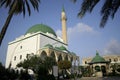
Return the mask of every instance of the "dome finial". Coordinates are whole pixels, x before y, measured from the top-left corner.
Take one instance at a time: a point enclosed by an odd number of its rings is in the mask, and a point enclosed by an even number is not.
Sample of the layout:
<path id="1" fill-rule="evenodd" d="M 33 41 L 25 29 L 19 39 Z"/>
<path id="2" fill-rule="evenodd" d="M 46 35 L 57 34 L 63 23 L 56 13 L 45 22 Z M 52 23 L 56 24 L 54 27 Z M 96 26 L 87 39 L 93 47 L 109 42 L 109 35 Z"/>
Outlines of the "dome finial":
<path id="1" fill-rule="evenodd" d="M 99 53 L 96 49 L 96 55 L 99 55 Z"/>
<path id="2" fill-rule="evenodd" d="M 62 7 L 62 12 L 65 12 L 64 5 Z"/>

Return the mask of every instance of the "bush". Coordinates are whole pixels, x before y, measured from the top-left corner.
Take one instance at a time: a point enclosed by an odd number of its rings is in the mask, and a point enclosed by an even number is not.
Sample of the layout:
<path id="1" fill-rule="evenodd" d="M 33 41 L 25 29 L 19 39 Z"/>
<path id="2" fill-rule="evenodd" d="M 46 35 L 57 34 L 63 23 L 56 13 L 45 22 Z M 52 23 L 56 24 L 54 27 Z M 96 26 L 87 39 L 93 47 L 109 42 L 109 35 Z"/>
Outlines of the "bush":
<path id="1" fill-rule="evenodd" d="M 120 72 L 120 68 L 118 68 L 117 71 Z"/>
<path id="2" fill-rule="evenodd" d="M 95 69 L 98 73 L 100 71 L 100 67 L 99 66 L 95 66 Z"/>
<path id="3" fill-rule="evenodd" d="M 55 79 L 54 75 L 48 75 L 47 79 L 48 78 L 47 80 L 55 80 Z"/>

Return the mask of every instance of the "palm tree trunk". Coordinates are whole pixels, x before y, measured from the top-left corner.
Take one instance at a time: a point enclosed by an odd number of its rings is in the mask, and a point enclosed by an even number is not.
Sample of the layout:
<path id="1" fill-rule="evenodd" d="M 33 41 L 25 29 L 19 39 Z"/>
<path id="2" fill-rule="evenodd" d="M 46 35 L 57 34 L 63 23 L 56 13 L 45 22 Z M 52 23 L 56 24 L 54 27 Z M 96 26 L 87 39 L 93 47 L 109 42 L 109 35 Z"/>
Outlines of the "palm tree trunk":
<path id="1" fill-rule="evenodd" d="M 12 18 L 17 5 L 17 0 L 15 0 L 14 4 L 10 12 L 9 13 L 9 14 L 3 27 L 0 33 L 0 47 L 1 45 L 1 44 L 5 35 L 8 28 L 10 22 Z"/>

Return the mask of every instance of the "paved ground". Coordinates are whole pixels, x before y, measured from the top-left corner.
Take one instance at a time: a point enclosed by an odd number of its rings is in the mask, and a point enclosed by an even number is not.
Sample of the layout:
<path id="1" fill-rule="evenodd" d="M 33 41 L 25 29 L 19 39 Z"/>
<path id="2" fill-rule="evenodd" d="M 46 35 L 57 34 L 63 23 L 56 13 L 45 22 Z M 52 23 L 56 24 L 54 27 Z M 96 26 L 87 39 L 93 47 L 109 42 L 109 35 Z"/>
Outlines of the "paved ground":
<path id="1" fill-rule="evenodd" d="M 120 77 L 81 77 L 83 78 L 75 79 L 76 80 L 120 80 Z M 75 80 L 73 79 L 59 79 L 62 80 Z"/>
<path id="2" fill-rule="evenodd" d="M 120 80 L 120 77 L 83 77 L 79 79 L 76 80 Z"/>
<path id="3" fill-rule="evenodd" d="M 83 78 L 75 79 L 76 80 L 120 80 L 120 77 L 81 77 Z M 73 79 L 58 79 L 61 80 L 75 80 Z"/>

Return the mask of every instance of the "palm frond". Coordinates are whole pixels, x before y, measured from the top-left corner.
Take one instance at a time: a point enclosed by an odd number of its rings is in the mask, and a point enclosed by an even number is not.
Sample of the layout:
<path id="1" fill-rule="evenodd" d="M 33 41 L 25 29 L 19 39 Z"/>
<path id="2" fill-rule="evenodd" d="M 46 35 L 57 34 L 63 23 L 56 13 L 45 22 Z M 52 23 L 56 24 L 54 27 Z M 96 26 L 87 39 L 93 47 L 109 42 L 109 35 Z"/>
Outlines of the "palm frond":
<path id="1" fill-rule="evenodd" d="M 100 0 L 84 0 L 81 7 L 79 14 L 78 12 L 78 17 L 82 17 L 80 18 L 85 17 L 83 16 L 87 13 L 85 12 L 90 12 L 91 13 L 93 9 L 97 4 Z"/>
<path id="2" fill-rule="evenodd" d="M 12 0 L 0 0 L 0 6 L 6 5 L 5 6 L 6 8 L 10 6 L 12 2 Z"/>
<path id="3" fill-rule="evenodd" d="M 24 2 L 26 2 L 27 10 L 29 14 L 30 17 L 31 13 L 31 12 L 29 4 L 27 0 Z"/>
<path id="4" fill-rule="evenodd" d="M 107 21 L 111 15 L 112 20 L 113 19 L 120 6 L 120 0 L 104 0 L 104 3 L 102 7 L 100 12 L 102 17 L 100 24 L 100 27 L 104 27 L 107 22 Z M 94 8 L 100 1 L 101 0 L 83 0 L 83 2 L 82 2 L 80 11 L 78 13 L 78 17 L 82 18 L 83 17 L 84 17 L 87 12 L 90 12 L 91 13 Z M 76 2 L 76 0 L 71 0 L 74 1 Z"/>
<path id="5" fill-rule="evenodd" d="M 111 16 L 113 20 L 115 14 L 119 8 L 120 6 L 120 0 L 113 0 L 112 7 L 112 11 Z"/>
<path id="6" fill-rule="evenodd" d="M 108 19 L 110 14 L 110 10 L 106 10 L 103 15 L 100 23 L 100 27 L 104 27 L 107 22 Z"/>
<path id="7" fill-rule="evenodd" d="M 0 5 L 1 6 L 2 6 L 7 3 L 5 2 L 8 0 L 1 0 Z"/>
<path id="8" fill-rule="evenodd" d="M 8 14 L 9 14 L 5 23 L 0 33 L 0 46 L 2 42 L 8 27 L 11 19 L 12 19 L 13 14 L 19 14 L 23 12 L 23 16 L 25 17 L 26 7 L 29 15 L 30 17 L 31 11 L 29 3 L 30 4 L 31 3 L 34 9 L 38 11 L 39 4 L 40 0 L 29 0 L 31 1 L 27 0 L 0 0 L 0 7 L 4 6 L 9 9 Z"/>
<path id="9" fill-rule="evenodd" d="M 25 8 L 25 3 L 26 2 L 22 1 L 22 8 L 24 18 L 25 16 L 25 11 L 26 13 Z"/>
<path id="10" fill-rule="evenodd" d="M 89 10 L 91 13 L 93 9 L 97 4 L 100 0 L 93 0 L 91 5 L 89 9 Z"/>
<path id="11" fill-rule="evenodd" d="M 82 4 L 82 6 L 79 13 L 78 12 L 78 17 L 82 18 L 85 14 L 88 10 L 89 12 L 89 8 L 91 5 L 91 1 L 93 0 L 84 0 Z"/>
<path id="12" fill-rule="evenodd" d="M 24 0 L 18 0 L 17 3 L 17 4 L 14 14 L 18 14 L 22 13 L 23 9 L 22 11 L 23 1 Z"/>
<path id="13" fill-rule="evenodd" d="M 70 0 L 75 3 L 77 0 Z"/>
<path id="14" fill-rule="evenodd" d="M 30 0 L 31 3 L 34 9 L 37 9 L 38 12 L 38 8 L 39 4 L 37 4 L 41 1 L 35 0 Z"/>
<path id="15" fill-rule="evenodd" d="M 12 1 L 13 0 L 6 0 L 6 7 L 10 6 Z"/>
<path id="16" fill-rule="evenodd" d="M 102 18 L 100 23 L 100 27 L 104 27 L 112 11 L 112 4 L 113 0 L 106 0 L 101 10 L 101 12 Z"/>
<path id="17" fill-rule="evenodd" d="M 112 8 L 112 1 L 114 0 L 106 0 L 101 10 L 101 15 L 103 15 L 107 10 L 111 10 Z"/>

